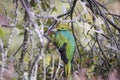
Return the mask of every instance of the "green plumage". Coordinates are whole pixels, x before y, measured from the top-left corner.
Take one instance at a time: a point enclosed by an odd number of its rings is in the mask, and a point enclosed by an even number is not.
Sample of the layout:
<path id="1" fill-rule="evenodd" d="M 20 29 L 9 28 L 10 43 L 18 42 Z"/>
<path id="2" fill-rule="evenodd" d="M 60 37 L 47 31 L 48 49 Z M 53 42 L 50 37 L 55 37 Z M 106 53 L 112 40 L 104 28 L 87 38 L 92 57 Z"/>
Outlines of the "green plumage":
<path id="1" fill-rule="evenodd" d="M 74 55 L 75 47 L 75 41 L 73 35 L 68 29 L 68 25 L 63 24 L 59 24 L 57 27 L 57 32 L 55 34 L 55 42 L 58 49 L 61 55 L 61 58 L 65 64 L 65 75 L 67 78 L 71 76 L 71 63 Z"/>

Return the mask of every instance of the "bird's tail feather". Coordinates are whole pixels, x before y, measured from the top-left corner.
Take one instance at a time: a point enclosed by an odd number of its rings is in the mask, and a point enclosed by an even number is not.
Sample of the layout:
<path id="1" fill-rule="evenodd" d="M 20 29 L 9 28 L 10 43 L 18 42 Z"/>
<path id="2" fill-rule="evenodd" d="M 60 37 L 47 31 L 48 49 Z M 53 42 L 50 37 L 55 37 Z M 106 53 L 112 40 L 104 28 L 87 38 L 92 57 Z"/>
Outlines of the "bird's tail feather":
<path id="1" fill-rule="evenodd" d="M 65 75 L 67 78 L 71 78 L 71 63 L 69 61 L 68 64 L 65 64 Z"/>

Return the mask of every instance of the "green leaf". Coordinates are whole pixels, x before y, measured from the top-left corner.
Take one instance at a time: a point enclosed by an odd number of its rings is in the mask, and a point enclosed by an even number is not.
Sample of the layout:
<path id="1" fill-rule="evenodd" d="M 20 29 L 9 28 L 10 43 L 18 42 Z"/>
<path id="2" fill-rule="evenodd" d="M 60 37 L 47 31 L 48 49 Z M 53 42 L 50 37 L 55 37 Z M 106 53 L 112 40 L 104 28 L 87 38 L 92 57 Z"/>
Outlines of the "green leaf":
<path id="1" fill-rule="evenodd" d="M 46 24 L 49 25 L 53 23 L 54 22 L 50 19 L 48 19 Z"/>
<path id="2" fill-rule="evenodd" d="M 24 32 L 21 32 L 18 34 L 19 36 L 24 35 Z"/>
<path id="3" fill-rule="evenodd" d="M 57 12 L 57 10 L 55 6 L 52 10 L 53 13 L 54 11 Z"/>
<path id="4" fill-rule="evenodd" d="M 37 3 L 38 2 L 36 2 L 33 0 L 32 0 L 30 4 L 31 4 L 32 7 L 36 7 Z"/>
<path id="5" fill-rule="evenodd" d="M 0 38 L 4 36 L 4 33 L 2 29 L 0 27 Z"/>
<path id="6" fill-rule="evenodd" d="M 48 53 L 45 57 L 46 66 L 50 65 L 51 59 L 51 55 L 49 54 Z"/>
<path id="7" fill-rule="evenodd" d="M 16 25 L 18 29 L 23 29 L 25 28 L 21 25 L 23 24 L 18 24 Z"/>

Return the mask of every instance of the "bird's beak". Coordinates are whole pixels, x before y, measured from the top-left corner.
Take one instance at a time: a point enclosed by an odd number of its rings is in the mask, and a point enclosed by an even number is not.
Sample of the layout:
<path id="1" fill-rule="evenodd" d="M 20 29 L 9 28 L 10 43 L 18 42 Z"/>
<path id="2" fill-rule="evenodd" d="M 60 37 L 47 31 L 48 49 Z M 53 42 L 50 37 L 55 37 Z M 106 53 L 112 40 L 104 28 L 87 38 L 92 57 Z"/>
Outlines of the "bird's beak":
<path id="1" fill-rule="evenodd" d="M 56 33 L 57 29 L 51 29 L 53 30 L 49 30 L 47 33 L 47 35 L 50 35 L 52 33 Z"/>

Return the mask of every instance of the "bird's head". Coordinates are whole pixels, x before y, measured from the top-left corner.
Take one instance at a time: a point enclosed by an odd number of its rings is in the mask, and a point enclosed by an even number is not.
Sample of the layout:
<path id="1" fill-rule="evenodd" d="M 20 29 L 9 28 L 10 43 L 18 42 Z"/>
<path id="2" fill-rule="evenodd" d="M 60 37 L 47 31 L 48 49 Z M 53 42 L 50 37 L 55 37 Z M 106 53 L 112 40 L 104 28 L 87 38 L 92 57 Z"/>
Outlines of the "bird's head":
<path id="1" fill-rule="evenodd" d="M 56 33 L 57 31 L 61 31 L 70 30 L 69 25 L 70 24 L 64 23 L 61 23 L 57 24 L 55 28 L 50 31 L 51 32 Z"/>
<path id="2" fill-rule="evenodd" d="M 56 30 L 58 31 L 69 30 L 69 25 L 65 23 L 60 23 L 56 25 Z"/>

